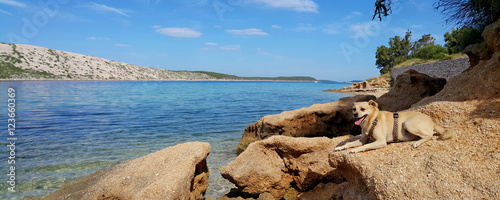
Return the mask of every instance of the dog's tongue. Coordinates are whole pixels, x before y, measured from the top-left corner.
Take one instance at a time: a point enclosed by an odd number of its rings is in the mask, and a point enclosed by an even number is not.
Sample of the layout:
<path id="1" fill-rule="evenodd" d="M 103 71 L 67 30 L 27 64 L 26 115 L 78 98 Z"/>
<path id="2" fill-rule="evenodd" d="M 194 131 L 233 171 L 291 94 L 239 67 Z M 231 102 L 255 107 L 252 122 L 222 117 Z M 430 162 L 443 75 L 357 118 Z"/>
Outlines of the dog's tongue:
<path id="1" fill-rule="evenodd" d="M 362 118 L 358 118 L 355 122 L 355 125 L 360 125 L 364 119 L 364 117 L 360 117 Z"/>

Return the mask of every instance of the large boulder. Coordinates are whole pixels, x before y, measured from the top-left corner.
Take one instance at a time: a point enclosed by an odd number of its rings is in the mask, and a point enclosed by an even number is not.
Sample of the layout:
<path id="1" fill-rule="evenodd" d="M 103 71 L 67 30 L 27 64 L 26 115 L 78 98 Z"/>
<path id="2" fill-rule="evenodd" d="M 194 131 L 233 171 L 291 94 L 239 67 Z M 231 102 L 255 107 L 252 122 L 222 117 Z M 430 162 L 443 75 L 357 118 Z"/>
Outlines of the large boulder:
<path id="1" fill-rule="evenodd" d="M 325 182 L 340 183 L 344 181 L 340 175 L 335 169 L 329 165 L 328 156 L 335 146 L 342 141 L 346 140 L 348 136 L 339 137 L 334 139 L 330 139 L 325 137 L 307 138 L 298 138 L 282 136 L 273 136 L 273 137 L 250 144 L 248 148 L 233 161 L 221 168 L 221 175 L 237 186 L 241 192 L 251 194 L 257 194 L 270 193 L 274 198 L 279 199 L 283 197 L 290 191 L 296 191 L 301 192 L 311 190 L 320 183 Z"/>
<path id="2" fill-rule="evenodd" d="M 446 84 L 446 79 L 442 78 L 437 78 L 431 77 L 425 74 L 422 74 L 414 70 L 410 69 L 396 78 L 394 85 L 389 92 L 383 95 L 376 100 L 379 105 L 379 109 L 394 112 L 404 110 L 410 108 L 414 104 L 426 97 L 431 96 L 439 92 Z"/>
<path id="3" fill-rule="evenodd" d="M 415 106 L 429 104 L 427 103 L 438 101 L 453 101 L 480 100 L 490 100 L 500 97 L 500 19 L 499 21 L 488 26 L 482 34 L 484 38 L 485 42 L 483 50 L 487 56 L 481 56 L 482 60 L 478 60 L 476 65 L 472 66 L 461 74 L 449 80 L 449 83 L 437 94 L 431 97 L 427 97 Z M 490 107 L 494 110 L 498 110 L 499 105 Z"/>
<path id="4" fill-rule="evenodd" d="M 207 166 L 206 159 L 210 151 L 210 147 L 209 143 L 191 142 L 170 147 L 162 150 L 118 165 L 110 169 L 96 172 L 87 177 L 81 179 L 76 183 L 64 186 L 55 192 L 44 198 L 44 200 L 90 200 L 107 200 L 112 199 L 116 200 L 170 199 L 189 200 L 204 199 L 205 192 L 208 185 L 208 181 L 209 171 Z"/>
<path id="5" fill-rule="evenodd" d="M 240 153 L 244 151 L 250 143 L 264 139 L 274 135 L 280 135 L 296 137 L 333 137 L 351 134 L 360 134 L 360 128 L 354 125 L 354 119 L 352 116 L 352 108 L 353 102 L 374 100 L 375 96 L 370 95 L 366 96 L 359 96 L 342 98 L 334 102 L 322 104 L 316 104 L 309 107 L 296 110 L 282 112 L 281 114 L 265 116 L 254 124 L 248 125 L 238 145 L 237 152 Z"/>
<path id="6" fill-rule="evenodd" d="M 468 46 L 464 51 L 470 59 L 471 68 L 477 65 L 481 60 L 485 61 L 490 60 L 495 52 L 500 52 L 500 19 L 497 22 L 487 26 L 483 32 L 482 37 L 484 38 L 484 42 L 480 44 L 476 44 Z"/>

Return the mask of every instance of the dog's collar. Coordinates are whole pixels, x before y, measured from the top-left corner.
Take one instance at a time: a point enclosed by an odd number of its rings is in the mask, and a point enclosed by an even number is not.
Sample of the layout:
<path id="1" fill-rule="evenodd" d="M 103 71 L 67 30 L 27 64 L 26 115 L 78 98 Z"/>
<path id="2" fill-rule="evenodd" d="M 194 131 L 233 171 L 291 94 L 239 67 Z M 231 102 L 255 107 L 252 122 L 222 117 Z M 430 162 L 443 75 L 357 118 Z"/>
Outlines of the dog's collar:
<path id="1" fill-rule="evenodd" d="M 378 123 L 378 116 L 372 123 L 372 125 L 368 133 L 368 137 L 371 138 L 372 138 L 373 132 L 375 127 Z"/>
<path id="2" fill-rule="evenodd" d="M 394 121 L 393 136 L 393 142 L 398 142 L 398 121 L 399 115 L 396 111 L 396 113 L 393 113 L 394 117 Z"/>

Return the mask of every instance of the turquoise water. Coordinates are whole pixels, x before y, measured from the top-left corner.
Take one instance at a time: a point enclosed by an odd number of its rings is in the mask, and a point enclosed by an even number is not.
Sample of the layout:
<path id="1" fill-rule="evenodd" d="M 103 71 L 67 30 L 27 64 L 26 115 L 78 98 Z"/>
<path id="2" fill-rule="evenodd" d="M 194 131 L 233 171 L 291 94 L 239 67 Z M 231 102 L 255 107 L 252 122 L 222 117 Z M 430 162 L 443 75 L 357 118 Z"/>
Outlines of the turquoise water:
<path id="1" fill-rule="evenodd" d="M 208 163 L 211 173 L 207 197 L 220 198 L 233 186 L 219 175 L 219 168 L 236 158 L 234 151 L 247 125 L 255 122 L 264 116 L 309 106 L 313 104 L 331 102 L 348 95 L 321 91 L 347 86 L 343 84 L 291 82 L 264 82 L 158 81 L 0 81 L 0 122 L 4 123 L 0 139 L 2 159 L 0 170 L 2 174 L 10 173 L 7 157 L 9 157 L 7 122 L 8 117 L 8 88 L 14 88 L 16 96 L 16 147 L 15 154 L 16 192 L 9 192 L 7 183 L 9 176 L 5 175 L 0 183 L 0 199 L 15 199 L 43 197 L 53 192 L 63 185 L 76 182 L 78 178 L 85 177 L 98 170 L 106 169 L 124 161 L 140 157 L 176 144 L 194 141 L 209 142 L 211 147 Z"/>

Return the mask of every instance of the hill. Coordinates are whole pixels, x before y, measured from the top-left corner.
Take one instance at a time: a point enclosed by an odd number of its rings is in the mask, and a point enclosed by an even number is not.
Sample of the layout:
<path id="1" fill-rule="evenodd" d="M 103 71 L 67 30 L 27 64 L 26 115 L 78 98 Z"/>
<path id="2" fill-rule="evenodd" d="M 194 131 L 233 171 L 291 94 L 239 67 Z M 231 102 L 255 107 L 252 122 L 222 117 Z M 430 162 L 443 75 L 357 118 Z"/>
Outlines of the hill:
<path id="1" fill-rule="evenodd" d="M 274 78 L 262 77 L 241 77 L 213 72 L 197 71 L 193 72 L 189 71 L 175 71 L 145 67 L 138 66 L 120 62 L 113 61 L 101 58 L 68 52 L 61 51 L 29 45 L 0 43 L 0 66 L 3 70 L 0 71 L 0 79 L 13 80 L 250 80 L 295 81 L 316 81 L 311 77 L 278 77 Z"/>
<path id="2" fill-rule="evenodd" d="M 233 75 L 226 74 L 213 72 L 201 71 L 193 71 L 191 72 L 205 74 L 211 77 L 221 80 L 252 80 L 273 81 L 317 81 L 315 78 L 306 76 L 290 76 L 270 77 L 241 77 Z"/>

